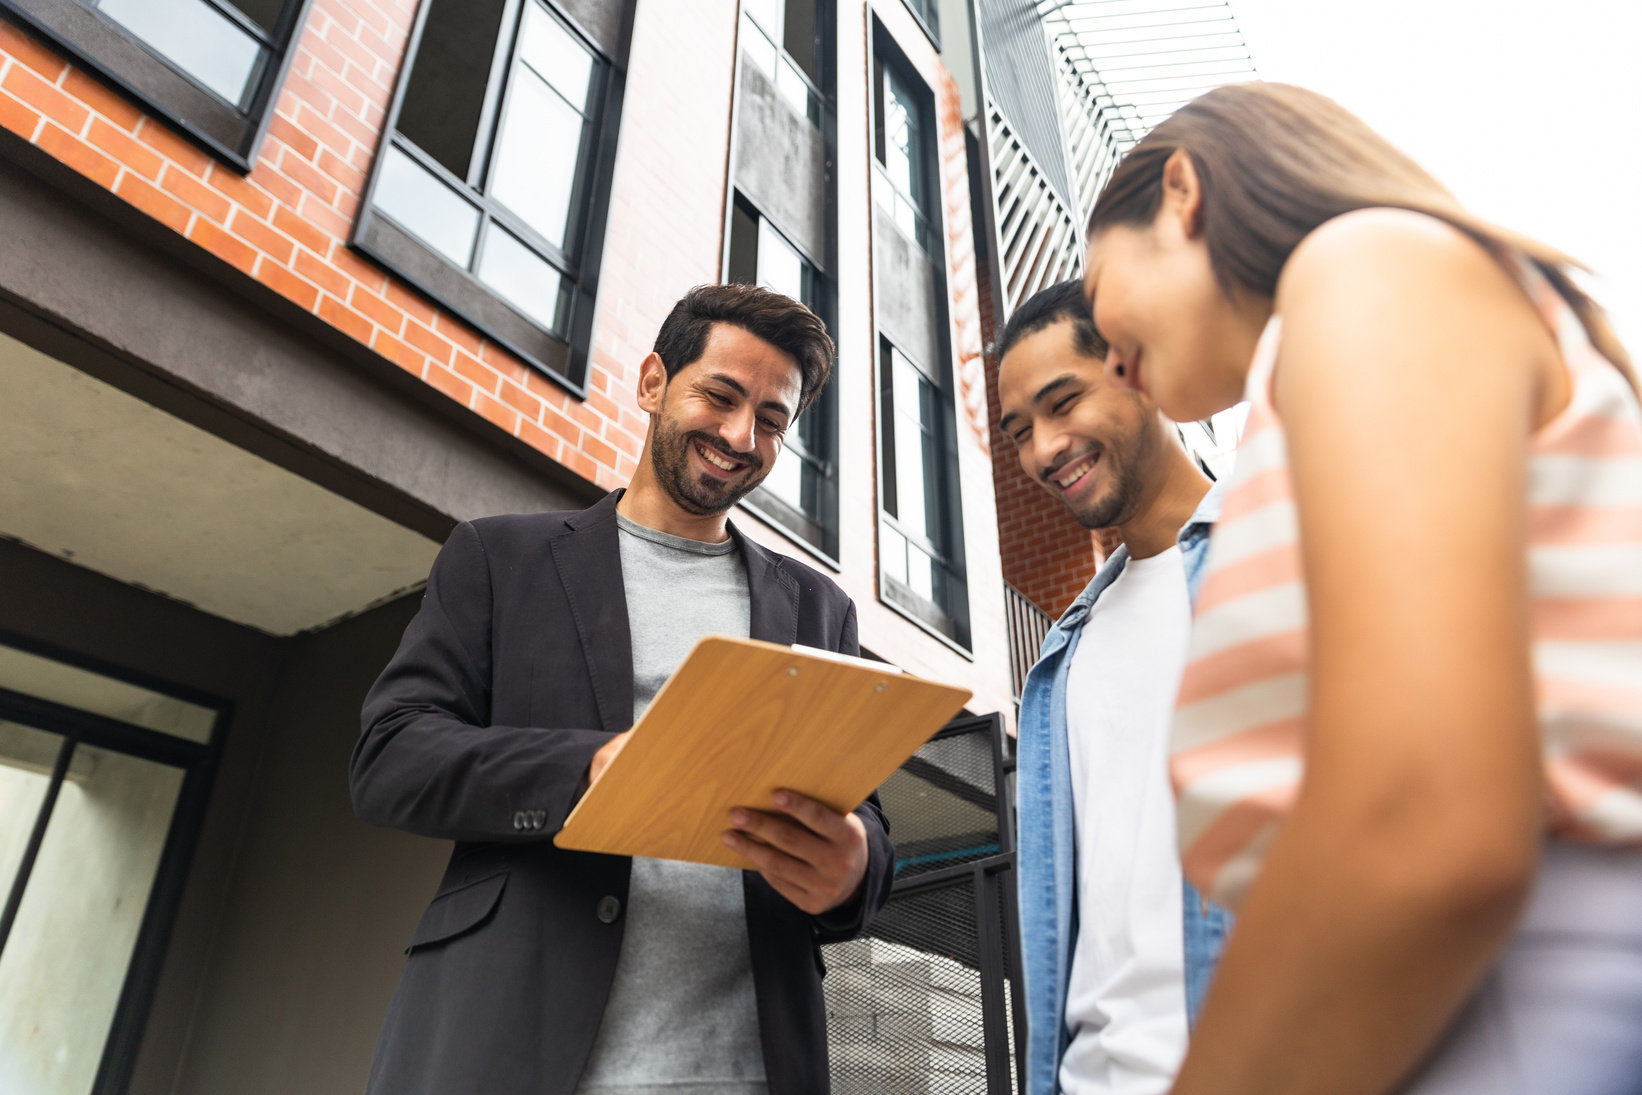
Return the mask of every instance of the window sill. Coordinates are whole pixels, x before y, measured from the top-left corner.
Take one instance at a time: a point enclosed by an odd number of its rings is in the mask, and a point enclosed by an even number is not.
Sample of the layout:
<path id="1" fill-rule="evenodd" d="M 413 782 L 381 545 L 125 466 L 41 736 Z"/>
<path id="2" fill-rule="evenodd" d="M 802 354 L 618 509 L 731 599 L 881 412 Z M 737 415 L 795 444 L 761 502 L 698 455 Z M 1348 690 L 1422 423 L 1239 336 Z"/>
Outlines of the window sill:
<path id="1" fill-rule="evenodd" d="M 757 519 L 765 526 L 802 551 L 806 555 L 822 564 L 831 571 L 841 574 L 843 569 L 838 559 L 827 553 L 820 547 L 808 541 L 776 517 L 767 509 L 758 505 L 749 498 L 744 498 L 738 503 L 738 507 Z"/>
<path id="2" fill-rule="evenodd" d="M 972 650 L 918 614 L 914 608 L 903 604 L 894 599 L 892 582 L 896 587 L 901 584 L 880 570 L 878 586 L 878 602 L 911 622 L 961 656 L 972 663 L 975 659 Z M 909 591 L 908 599 L 924 600 Z M 929 602 L 925 601 L 935 611 L 941 611 Z"/>

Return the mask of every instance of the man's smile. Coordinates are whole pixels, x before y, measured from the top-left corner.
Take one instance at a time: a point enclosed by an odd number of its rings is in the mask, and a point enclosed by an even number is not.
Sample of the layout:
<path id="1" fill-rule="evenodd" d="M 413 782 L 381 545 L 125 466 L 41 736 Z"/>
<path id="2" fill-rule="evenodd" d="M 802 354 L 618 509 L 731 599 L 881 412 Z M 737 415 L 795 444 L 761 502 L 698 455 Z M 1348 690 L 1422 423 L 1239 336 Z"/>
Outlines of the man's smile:
<path id="1" fill-rule="evenodd" d="M 705 463 L 721 475 L 726 477 L 740 472 L 748 466 L 746 462 L 733 459 L 722 452 L 705 445 L 699 441 L 693 441 L 692 446 Z"/>
<path id="2" fill-rule="evenodd" d="M 1064 493 L 1071 491 L 1085 478 L 1099 460 L 1101 454 L 1097 451 L 1072 461 L 1064 467 L 1050 474 L 1048 478 Z"/>

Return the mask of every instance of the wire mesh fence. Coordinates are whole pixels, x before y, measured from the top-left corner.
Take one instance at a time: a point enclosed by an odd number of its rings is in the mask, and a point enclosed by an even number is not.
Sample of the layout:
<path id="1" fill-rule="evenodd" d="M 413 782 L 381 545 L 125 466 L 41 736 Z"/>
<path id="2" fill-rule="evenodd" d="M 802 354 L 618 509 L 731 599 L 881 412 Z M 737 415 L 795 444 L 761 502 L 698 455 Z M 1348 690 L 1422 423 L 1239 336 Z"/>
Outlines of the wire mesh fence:
<path id="1" fill-rule="evenodd" d="M 1017 1024 L 1010 984 L 1019 968 L 1011 940 L 1014 925 L 1012 828 L 1001 724 L 995 717 L 957 721 L 926 745 L 879 789 L 896 849 L 896 880 L 890 901 L 857 940 L 824 948 L 832 1087 L 836 1095 L 997 1095 L 1016 1091 L 1015 1033 Z"/>

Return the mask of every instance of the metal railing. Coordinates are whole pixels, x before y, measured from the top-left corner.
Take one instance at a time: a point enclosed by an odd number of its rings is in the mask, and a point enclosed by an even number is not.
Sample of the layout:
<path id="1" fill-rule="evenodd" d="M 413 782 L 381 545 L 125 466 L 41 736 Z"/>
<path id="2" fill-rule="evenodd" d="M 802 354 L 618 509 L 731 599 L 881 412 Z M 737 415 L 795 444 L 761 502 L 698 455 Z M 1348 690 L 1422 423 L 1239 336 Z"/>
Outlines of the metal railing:
<path id="1" fill-rule="evenodd" d="M 1018 701 L 1028 672 L 1037 659 L 1044 639 L 1054 622 L 1051 618 L 1011 585 L 1005 582 L 1004 586 L 1013 697 Z"/>

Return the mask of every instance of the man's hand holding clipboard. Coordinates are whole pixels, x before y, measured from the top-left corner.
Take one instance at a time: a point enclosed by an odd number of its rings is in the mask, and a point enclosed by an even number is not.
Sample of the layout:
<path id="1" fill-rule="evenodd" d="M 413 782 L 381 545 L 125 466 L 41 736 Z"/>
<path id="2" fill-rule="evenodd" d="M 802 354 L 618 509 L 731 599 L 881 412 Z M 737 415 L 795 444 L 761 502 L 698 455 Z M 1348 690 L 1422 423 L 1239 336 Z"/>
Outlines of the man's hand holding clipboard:
<path id="1" fill-rule="evenodd" d="M 554 841 L 562 847 L 616 854 L 680 859 L 758 870 L 778 892 L 804 911 L 818 914 L 847 903 L 861 884 L 867 861 L 865 829 L 851 811 L 969 700 L 970 691 L 913 678 L 890 665 L 819 651 L 716 636 L 703 639 L 661 691 L 636 727 L 602 747 L 590 767 L 590 787 Z"/>
<path id="2" fill-rule="evenodd" d="M 770 811 L 738 807 L 731 808 L 722 841 L 750 861 L 776 891 L 807 913 L 819 914 L 849 902 L 860 888 L 867 867 L 868 849 L 864 824 L 852 813 L 840 813 L 813 798 L 782 788 L 772 794 Z M 594 783 L 634 732 L 628 731 L 611 740 L 593 756 L 588 779 Z"/>

